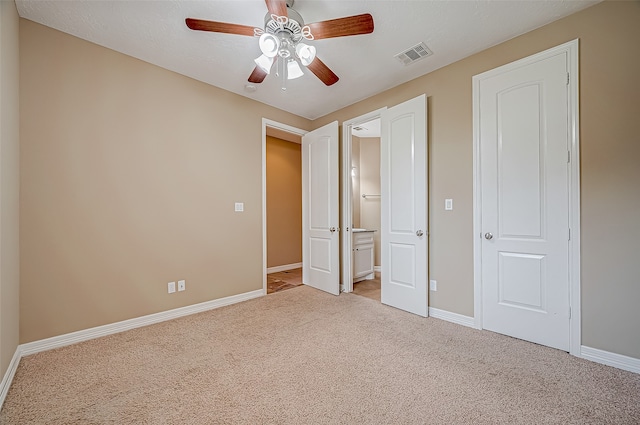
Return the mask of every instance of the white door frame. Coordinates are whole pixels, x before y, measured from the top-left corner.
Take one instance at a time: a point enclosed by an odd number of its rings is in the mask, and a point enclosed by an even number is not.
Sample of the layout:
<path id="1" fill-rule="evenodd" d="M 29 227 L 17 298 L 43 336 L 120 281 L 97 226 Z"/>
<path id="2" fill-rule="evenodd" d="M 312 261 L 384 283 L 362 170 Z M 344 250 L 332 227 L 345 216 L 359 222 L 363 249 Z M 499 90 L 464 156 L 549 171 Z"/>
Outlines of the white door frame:
<path id="1" fill-rule="evenodd" d="M 263 295 L 267 295 L 267 236 L 266 201 L 266 147 L 267 127 L 271 127 L 280 130 L 301 136 L 307 133 L 308 131 L 297 128 L 281 123 L 264 118 L 262 118 L 262 234 L 263 256 L 262 260 L 263 270 Z"/>
<path id="2" fill-rule="evenodd" d="M 342 163 L 341 172 L 342 178 L 341 217 L 341 235 L 342 241 L 341 246 L 342 250 L 341 257 L 342 268 L 341 289 L 342 292 L 353 292 L 352 255 L 352 250 L 351 225 L 353 208 L 352 203 L 352 183 L 351 179 L 352 147 L 352 129 L 357 126 L 381 117 L 387 106 L 349 120 L 342 122 Z"/>
<path id="3" fill-rule="evenodd" d="M 480 80 L 535 62 L 539 60 L 566 51 L 568 60 L 567 67 L 569 71 L 568 80 L 569 134 L 570 143 L 569 150 L 569 227 L 570 231 L 569 250 L 569 280 L 571 315 L 570 320 L 570 354 L 580 357 L 581 349 L 580 259 L 580 188 L 579 139 L 578 38 L 556 47 L 483 73 L 473 77 L 473 194 L 474 216 L 473 228 L 474 236 L 474 324 L 477 329 L 482 329 L 482 294 L 481 241 L 482 236 L 481 221 L 482 201 L 481 196 L 480 143 L 479 134 L 480 112 L 479 96 Z"/>

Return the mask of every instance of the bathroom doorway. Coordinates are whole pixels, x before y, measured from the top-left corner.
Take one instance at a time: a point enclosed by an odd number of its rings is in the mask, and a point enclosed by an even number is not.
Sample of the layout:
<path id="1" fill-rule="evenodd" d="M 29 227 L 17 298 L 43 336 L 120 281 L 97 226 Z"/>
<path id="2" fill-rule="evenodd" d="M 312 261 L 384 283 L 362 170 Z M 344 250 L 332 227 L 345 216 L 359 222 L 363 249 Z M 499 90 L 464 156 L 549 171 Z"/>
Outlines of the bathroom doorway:
<path id="1" fill-rule="evenodd" d="M 380 234 L 381 193 L 380 180 L 380 117 L 351 127 L 351 170 L 352 192 L 352 219 L 351 223 L 352 235 L 352 263 L 353 293 L 381 301 L 381 283 L 380 279 L 381 263 Z"/>
<path id="2" fill-rule="evenodd" d="M 361 202 L 368 199 L 368 195 L 380 195 L 380 261 L 381 303 L 425 317 L 428 315 L 427 283 L 428 277 L 428 223 L 426 126 L 427 107 L 425 94 L 388 108 L 384 108 L 343 123 L 343 156 L 342 165 L 343 185 L 342 222 L 343 266 L 342 275 L 344 292 L 352 292 L 361 272 L 360 265 L 351 257 L 358 255 L 364 257 L 357 244 L 366 243 L 368 237 L 359 237 L 359 233 L 370 229 L 356 227 L 353 231 L 354 189 L 351 178 L 345 177 L 359 172 L 353 169 L 352 158 L 352 146 L 357 138 L 353 132 L 377 119 L 381 121 L 379 171 L 380 193 L 366 193 L 360 180 L 359 208 L 365 208 L 371 204 Z M 366 145 L 360 142 L 360 151 Z"/>
<path id="3" fill-rule="evenodd" d="M 344 180 L 342 186 L 341 225 L 342 262 L 341 291 L 351 292 L 381 301 L 380 282 L 381 267 L 380 230 L 380 212 L 381 202 L 380 179 L 380 125 L 382 112 L 387 108 L 383 108 L 342 123 L 342 165 Z"/>

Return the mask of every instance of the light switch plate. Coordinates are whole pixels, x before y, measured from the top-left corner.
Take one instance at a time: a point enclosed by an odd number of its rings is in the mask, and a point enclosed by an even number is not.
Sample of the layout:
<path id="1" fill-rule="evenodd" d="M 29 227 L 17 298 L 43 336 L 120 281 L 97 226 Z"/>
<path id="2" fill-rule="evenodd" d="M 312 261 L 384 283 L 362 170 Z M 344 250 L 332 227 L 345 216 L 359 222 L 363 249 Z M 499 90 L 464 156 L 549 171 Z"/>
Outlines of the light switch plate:
<path id="1" fill-rule="evenodd" d="M 433 291 L 437 291 L 437 281 L 435 280 L 430 280 L 430 290 Z"/>
<path id="2" fill-rule="evenodd" d="M 184 291 L 186 288 L 186 281 L 184 280 L 179 280 L 178 283 L 178 291 Z"/>
<path id="3" fill-rule="evenodd" d="M 168 293 L 175 293 L 176 291 L 176 289 L 175 282 L 169 282 L 168 285 Z"/>
<path id="4" fill-rule="evenodd" d="M 445 199 L 445 210 L 453 210 L 453 200 L 451 199 Z"/>
<path id="5" fill-rule="evenodd" d="M 235 212 L 243 212 L 244 210 L 244 203 L 236 202 L 235 205 Z"/>

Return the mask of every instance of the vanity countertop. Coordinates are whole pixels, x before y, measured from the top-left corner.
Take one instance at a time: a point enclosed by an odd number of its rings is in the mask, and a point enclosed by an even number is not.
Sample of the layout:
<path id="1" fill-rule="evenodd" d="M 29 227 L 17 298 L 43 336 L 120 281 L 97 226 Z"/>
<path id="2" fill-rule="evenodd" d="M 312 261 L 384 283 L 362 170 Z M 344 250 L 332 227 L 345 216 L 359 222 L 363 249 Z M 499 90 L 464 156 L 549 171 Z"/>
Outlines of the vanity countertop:
<path id="1" fill-rule="evenodd" d="M 352 232 L 355 233 L 371 232 L 375 232 L 376 230 L 365 229 L 361 228 L 352 228 Z"/>

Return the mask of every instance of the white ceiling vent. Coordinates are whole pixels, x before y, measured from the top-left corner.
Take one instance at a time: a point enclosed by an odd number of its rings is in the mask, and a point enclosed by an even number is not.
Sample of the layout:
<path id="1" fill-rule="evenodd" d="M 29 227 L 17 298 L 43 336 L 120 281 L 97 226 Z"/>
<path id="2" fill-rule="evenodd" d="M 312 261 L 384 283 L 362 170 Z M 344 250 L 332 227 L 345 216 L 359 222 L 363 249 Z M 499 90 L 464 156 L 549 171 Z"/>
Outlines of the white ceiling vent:
<path id="1" fill-rule="evenodd" d="M 403 52 L 396 55 L 395 57 L 405 65 L 405 66 L 415 62 L 426 57 L 433 55 L 433 52 L 422 42 L 418 44 Z"/>

